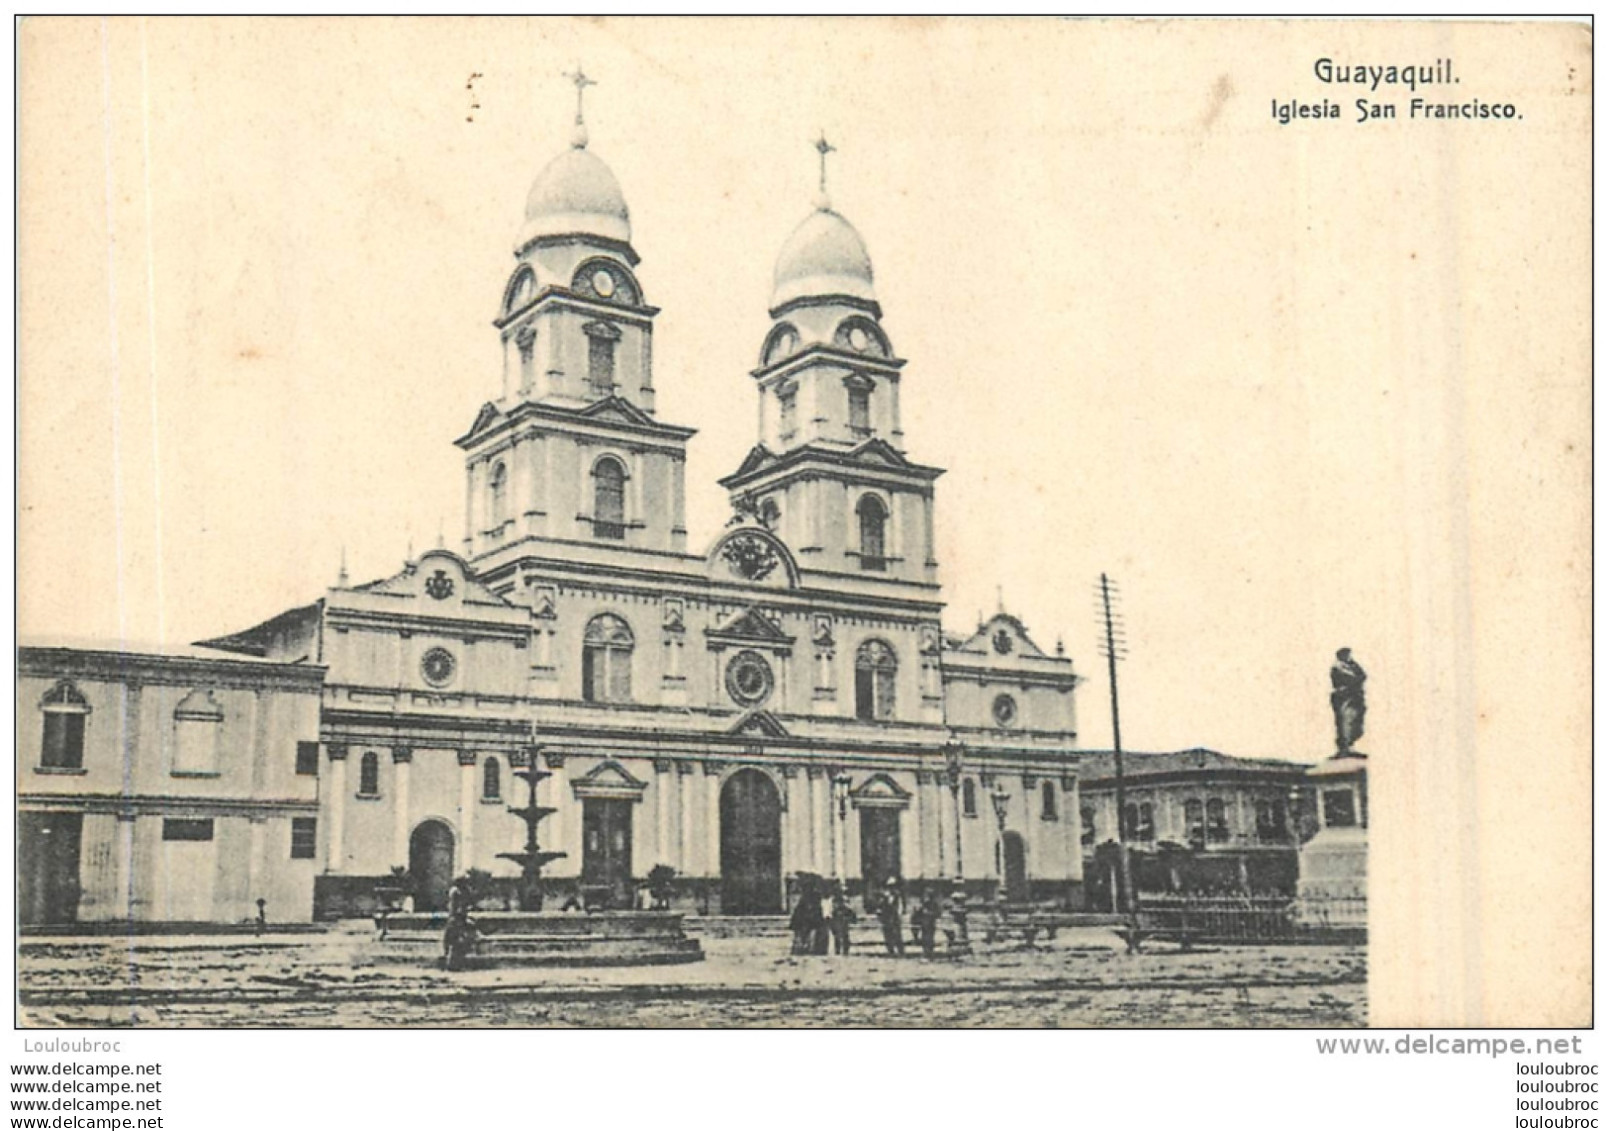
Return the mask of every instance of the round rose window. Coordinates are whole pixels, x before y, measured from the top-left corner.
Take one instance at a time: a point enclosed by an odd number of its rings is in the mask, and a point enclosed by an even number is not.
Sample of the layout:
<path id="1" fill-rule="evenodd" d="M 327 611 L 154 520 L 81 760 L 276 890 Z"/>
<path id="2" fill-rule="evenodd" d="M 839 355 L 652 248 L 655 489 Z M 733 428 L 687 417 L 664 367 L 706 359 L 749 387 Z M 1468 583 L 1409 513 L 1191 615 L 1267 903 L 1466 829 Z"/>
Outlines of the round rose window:
<path id="1" fill-rule="evenodd" d="M 421 664 L 422 673 L 426 681 L 435 686 L 442 686 L 450 682 L 455 674 L 456 662 L 451 653 L 442 648 L 431 648 L 423 657 Z"/>
<path id="2" fill-rule="evenodd" d="M 744 706 L 757 706 L 769 698 L 774 685 L 774 679 L 770 666 L 762 656 L 752 651 L 743 651 L 733 658 L 728 665 L 726 673 L 726 687 L 733 700 Z"/>

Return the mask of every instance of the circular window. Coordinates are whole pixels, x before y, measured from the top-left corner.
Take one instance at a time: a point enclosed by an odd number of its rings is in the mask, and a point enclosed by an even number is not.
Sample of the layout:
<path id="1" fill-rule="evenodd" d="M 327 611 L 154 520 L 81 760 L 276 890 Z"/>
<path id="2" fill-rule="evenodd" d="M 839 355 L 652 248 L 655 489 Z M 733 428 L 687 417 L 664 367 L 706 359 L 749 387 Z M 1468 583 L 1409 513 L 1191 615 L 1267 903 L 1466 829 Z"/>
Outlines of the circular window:
<path id="1" fill-rule="evenodd" d="M 1001 727 L 1009 727 L 1015 723 L 1017 716 L 1017 706 L 1015 700 L 1009 695 L 1002 694 L 995 698 L 992 708 L 993 717 L 997 725 Z"/>
<path id="2" fill-rule="evenodd" d="M 849 331 L 849 342 L 856 351 L 864 351 L 870 342 L 869 336 L 863 327 L 855 326 Z"/>
<path id="3" fill-rule="evenodd" d="M 442 686 L 448 684 L 455 674 L 456 662 L 452 654 L 443 648 L 432 648 L 422 657 L 421 668 L 424 679 L 433 686 Z"/>
<path id="4" fill-rule="evenodd" d="M 616 287 L 616 283 L 611 273 L 606 270 L 599 268 L 592 277 L 593 290 L 601 297 L 608 298 L 614 294 Z"/>
<path id="5" fill-rule="evenodd" d="M 726 687 L 733 700 L 744 706 L 757 706 L 769 698 L 774 685 L 774 679 L 770 666 L 762 656 L 752 651 L 743 651 L 733 658 L 728 665 L 726 675 Z"/>

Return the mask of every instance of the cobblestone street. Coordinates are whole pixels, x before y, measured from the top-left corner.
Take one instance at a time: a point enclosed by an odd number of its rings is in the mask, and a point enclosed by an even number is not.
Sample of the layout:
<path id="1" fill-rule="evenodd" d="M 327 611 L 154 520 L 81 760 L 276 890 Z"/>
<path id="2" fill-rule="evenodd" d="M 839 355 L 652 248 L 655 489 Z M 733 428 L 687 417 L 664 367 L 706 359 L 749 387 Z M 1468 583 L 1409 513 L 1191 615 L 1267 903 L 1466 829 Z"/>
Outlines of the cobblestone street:
<path id="1" fill-rule="evenodd" d="M 1366 1022 L 1366 967 L 1363 947 L 1278 946 L 1205 948 L 1185 954 L 1165 944 L 1128 956 L 1108 928 L 1062 931 L 1056 940 L 1030 950 L 1015 944 L 985 947 L 963 961 L 888 958 L 866 938 L 856 953 L 841 957 L 792 957 L 782 936 L 703 938 L 706 961 L 682 966 L 477 971 L 451 974 L 419 964 L 402 964 L 365 934 L 347 929 L 309 935 L 42 939 L 25 940 L 19 957 L 20 1023 L 26 1026 L 464 1027 L 605 1026 L 1208 1027 L 1363 1026 Z"/>

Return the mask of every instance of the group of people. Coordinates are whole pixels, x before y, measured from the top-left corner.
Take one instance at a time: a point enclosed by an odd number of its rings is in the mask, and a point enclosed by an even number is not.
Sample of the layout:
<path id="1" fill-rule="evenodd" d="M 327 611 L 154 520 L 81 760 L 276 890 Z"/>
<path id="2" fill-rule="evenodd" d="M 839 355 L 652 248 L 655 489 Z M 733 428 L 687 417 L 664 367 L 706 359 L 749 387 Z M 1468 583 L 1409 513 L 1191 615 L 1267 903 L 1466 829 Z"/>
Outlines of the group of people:
<path id="1" fill-rule="evenodd" d="M 850 952 L 852 923 L 859 917 L 853 908 L 842 880 L 826 881 L 808 874 L 800 876 L 800 894 L 788 923 L 793 934 L 792 949 L 793 955 L 823 955 L 830 952 L 844 956 Z M 879 922 L 887 954 L 901 957 L 907 952 L 903 926 L 907 903 L 899 879 L 889 876 L 882 886 L 869 885 L 865 899 L 866 911 Z M 934 956 L 939 922 L 943 913 L 938 890 L 929 886 L 909 916 L 913 942 L 928 957 Z"/>

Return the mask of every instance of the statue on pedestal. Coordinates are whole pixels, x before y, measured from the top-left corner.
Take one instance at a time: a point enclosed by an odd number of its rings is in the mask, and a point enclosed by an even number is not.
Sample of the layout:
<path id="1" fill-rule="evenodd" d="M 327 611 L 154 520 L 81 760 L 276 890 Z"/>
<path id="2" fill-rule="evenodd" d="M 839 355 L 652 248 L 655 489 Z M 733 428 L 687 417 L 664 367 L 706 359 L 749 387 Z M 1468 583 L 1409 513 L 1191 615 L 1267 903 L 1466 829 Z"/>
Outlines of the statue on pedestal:
<path id="1" fill-rule="evenodd" d="M 1366 709 L 1364 686 L 1367 677 L 1365 671 L 1353 658 L 1349 648 L 1340 648 L 1330 672 L 1332 690 L 1330 699 L 1335 721 L 1337 756 L 1352 755 L 1354 746 L 1364 733 L 1364 720 Z"/>

